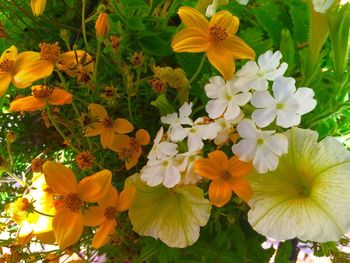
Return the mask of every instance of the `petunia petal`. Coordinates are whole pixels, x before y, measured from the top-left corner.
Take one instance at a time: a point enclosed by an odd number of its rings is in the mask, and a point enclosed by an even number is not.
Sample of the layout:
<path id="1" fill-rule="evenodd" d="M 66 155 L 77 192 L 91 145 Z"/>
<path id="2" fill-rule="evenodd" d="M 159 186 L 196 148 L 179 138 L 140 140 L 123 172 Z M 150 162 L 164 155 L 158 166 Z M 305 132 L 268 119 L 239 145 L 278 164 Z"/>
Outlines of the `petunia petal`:
<path id="1" fill-rule="evenodd" d="M 199 30 L 195 28 L 187 28 L 189 29 L 184 29 L 177 33 L 174 37 L 171 44 L 172 47 L 175 52 L 192 52 L 196 53 L 200 52 L 204 52 L 208 50 L 210 46 L 210 42 L 208 40 L 208 36 Z"/>

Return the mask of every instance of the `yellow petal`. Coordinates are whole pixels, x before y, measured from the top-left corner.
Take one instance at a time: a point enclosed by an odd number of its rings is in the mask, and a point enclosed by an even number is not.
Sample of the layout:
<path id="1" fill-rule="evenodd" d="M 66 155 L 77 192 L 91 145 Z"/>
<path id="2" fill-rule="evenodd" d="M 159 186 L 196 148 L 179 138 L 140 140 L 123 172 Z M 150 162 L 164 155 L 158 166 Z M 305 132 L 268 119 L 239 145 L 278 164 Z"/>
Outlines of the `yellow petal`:
<path id="1" fill-rule="evenodd" d="M 11 74 L 7 73 L 0 73 L 0 97 L 2 97 L 6 92 L 11 82 L 12 78 Z"/>
<path id="2" fill-rule="evenodd" d="M 31 3 L 30 3 L 32 11 L 35 16 L 39 16 L 44 12 L 47 0 L 31 0 Z"/>
<path id="3" fill-rule="evenodd" d="M 210 26 L 214 26 L 215 25 L 220 27 L 226 29 L 228 33 L 234 35 L 237 31 L 239 27 L 239 19 L 235 16 L 234 16 L 229 12 L 225 10 L 222 10 L 214 15 L 210 21 Z"/>
<path id="4" fill-rule="evenodd" d="M 13 45 L 12 46 L 4 51 L 1 56 L 0 61 L 2 61 L 6 59 L 9 60 L 15 61 L 16 58 L 18 54 L 18 52 L 17 48 Z"/>
<path id="5" fill-rule="evenodd" d="M 174 37 L 171 44 L 172 48 L 175 52 L 192 52 L 196 53 L 201 52 L 205 52 L 210 48 L 211 44 L 208 38 L 208 35 L 195 28 L 190 28 L 179 31 Z"/>
<path id="6" fill-rule="evenodd" d="M 89 105 L 88 108 L 91 113 L 91 114 L 93 117 L 97 117 L 100 121 L 104 119 L 108 116 L 106 109 L 101 105 L 93 103 Z"/>
<path id="7" fill-rule="evenodd" d="M 85 128 L 84 135 L 85 136 L 93 136 L 100 135 L 102 132 L 104 128 L 102 124 L 98 122 L 96 122 L 94 123 L 89 125 L 89 127 Z"/>
<path id="8" fill-rule="evenodd" d="M 144 129 L 141 129 L 136 132 L 136 136 L 135 136 L 137 141 L 142 145 L 148 145 L 150 142 L 150 136 L 148 132 Z"/>
<path id="9" fill-rule="evenodd" d="M 72 94 L 62 89 L 56 88 L 52 90 L 52 92 L 49 98 L 48 97 L 48 102 L 53 105 L 55 105 L 70 104 L 72 101 Z"/>
<path id="10" fill-rule="evenodd" d="M 33 96 L 28 96 L 26 97 L 17 99 L 10 103 L 10 110 L 11 112 L 26 111 L 30 111 L 41 110 L 46 106 L 46 102 L 47 101 L 36 98 Z"/>
<path id="11" fill-rule="evenodd" d="M 103 128 L 100 135 L 100 141 L 103 148 L 109 148 L 111 144 L 113 141 L 115 134 L 113 129 L 109 128 Z"/>
<path id="12" fill-rule="evenodd" d="M 77 191 L 78 186 L 75 175 L 74 174 L 71 170 L 71 169 L 59 163 L 51 161 L 46 161 L 44 165 L 43 166 L 43 170 L 45 177 L 46 182 L 49 187 L 57 194 L 66 195 L 70 193 L 76 193 Z"/>
<path id="13" fill-rule="evenodd" d="M 118 212 L 122 212 L 128 210 L 131 205 L 134 198 L 136 192 L 136 188 L 133 186 L 128 186 L 130 187 L 126 187 L 119 195 L 117 206 L 117 210 Z"/>
<path id="14" fill-rule="evenodd" d="M 83 230 L 83 215 L 79 212 L 73 212 L 68 209 L 64 208 L 58 210 L 53 220 L 53 228 L 55 237 L 58 244 L 61 249 L 63 249 L 76 243 L 80 238 L 82 234 Z"/>
<path id="15" fill-rule="evenodd" d="M 235 71 L 235 66 L 233 58 L 231 52 L 228 51 L 224 49 L 213 46 L 212 47 L 207 53 L 208 59 L 211 64 L 220 72 L 225 80 L 231 80 Z"/>
<path id="16" fill-rule="evenodd" d="M 133 150 L 133 151 L 130 158 L 127 161 L 126 159 L 125 166 L 128 171 L 129 170 L 135 166 L 138 162 L 139 158 L 140 157 L 142 152 L 141 149 L 136 149 L 138 150 Z"/>
<path id="17" fill-rule="evenodd" d="M 212 204 L 218 207 L 222 207 L 230 201 L 232 195 L 232 191 L 230 187 L 225 181 L 221 180 L 215 180 L 210 183 L 209 190 L 209 196 L 211 204 Z"/>
<path id="18" fill-rule="evenodd" d="M 106 220 L 98 229 L 92 241 L 92 247 L 96 249 L 97 249 L 103 246 L 109 242 L 110 238 L 111 235 L 115 232 L 116 220 Z"/>
<path id="19" fill-rule="evenodd" d="M 32 63 L 40 59 L 40 53 L 32 51 L 24 51 L 26 52 L 21 52 L 16 58 L 14 65 L 14 70 L 12 70 L 16 73 L 25 68 L 26 68 L 30 67 Z"/>
<path id="20" fill-rule="evenodd" d="M 84 72 L 93 72 L 94 68 L 94 63 L 93 59 L 86 51 L 82 50 L 76 50 L 74 51 L 69 51 L 64 53 L 60 55 L 57 63 L 56 64 L 57 68 L 62 71 L 66 72 L 68 75 L 72 76 L 76 76 L 77 68 L 83 66 Z"/>
<path id="21" fill-rule="evenodd" d="M 56 240 L 54 234 L 54 232 L 52 231 L 47 231 L 49 232 L 36 233 L 36 236 L 42 243 L 47 244 L 54 244 Z"/>
<path id="22" fill-rule="evenodd" d="M 97 226 L 101 224 L 105 221 L 105 217 L 104 215 L 106 207 L 104 206 L 91 206 L 93 207 L 89 207 L 84 213 L 84 225 L 90 226 L 92 227 Z"/>
<path id="23" fill-rule="evenodd" d="M 110 149 L 116 152 L 118 152 L 122 149 L 120 148 L 127 148 L 129 147 L 129 143 L 131 138 L 127 135 L 123 134 L 115 134 L 111 143 L 109 146 Z"/>
<path id="24" fill-rule="evenodd" d="M 101 206 L 108 207 L 115 207 L 117 204 L 119 196 L 118 191 L 111 185 L 107 195 L 102 199 L 98 202 Z"/>
<path id="25" fill-rule="evenodd" d="M 105 169 L 92 175 L 87 177 L 84 177 L 80 182 L 78 186 L 78 191 L 77 193 L 79 197 L 83 200 L 87 202 L 97 202 L 104 198 L 107 193 L 109 192 L 111 184 L 112 175 L 111 171 Z"/>
<path id="26" fill-rule="evenodd" d="M 180 16 L 181 20 L 185 25 L 188 28 L 196 28 L 200 30 L 205 34 L 207 34 L 209 30 L 209 23 L 205 17 L 196 9 L 191 7 L 186 6 L 182 6 L 178 11 L 178 15 Z"/>
<path id="27" fill-rule="evenodd" d="M 127 120 L 123 118 L 118 118 L 114 121 L 113 125 L 114 131 L 118 133 L 122 133 L 122 134 L 131 132 L 134 128 L 132 124 Z"/>
<path id="28" fill-rule="evenodd" d="M 248 202 L 252 195 L 252 190 L 250 185 L 246 180 L 242 179 L 231 179 L 226 182 L 230 185 L 232 191 L 234 191 L 240 198 L 246 202 Z"/>
<path id="29" fill-rule="evenodd" d="M 219 44 L 217 48 L 218 49 L 220 48 L 230 52 L 233 56 L 234 59 L 249 59 L 254 60 L 256 55 L 254 50 L 249 47 L 243 40 L 235 36 L 229 36 L 229 37 Z"/>

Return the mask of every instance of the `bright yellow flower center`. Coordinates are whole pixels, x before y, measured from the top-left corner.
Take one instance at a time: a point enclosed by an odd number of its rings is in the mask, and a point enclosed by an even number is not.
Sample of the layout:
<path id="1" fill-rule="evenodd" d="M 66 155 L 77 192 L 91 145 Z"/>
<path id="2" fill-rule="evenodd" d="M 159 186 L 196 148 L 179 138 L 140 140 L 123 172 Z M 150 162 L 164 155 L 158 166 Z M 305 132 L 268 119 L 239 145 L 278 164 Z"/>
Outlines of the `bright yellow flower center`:
<path id="1" fill-rule="evenodd" d="M 218 44 L 223 41 L 228 37 L 228 34 L 226 29 L 222 27 L 217 25 L 214 25 L 209 28 L 209 32 L 210 40 L 216 44 Z"/>
<path id="2" fill-rule="evenodd" d="M 60 48 L 57 42 L 55 43 L 50 44 L 46 43 L 40 43 L 39 46 L 41 50 L 40 53 L 41 59 L 49 62 L 53 64 L 55 64 L 56 63 L 61 52 Z"/>
<path id="3" fill-rule="evenodd" d="M 107 220 L 111 220 L 115 219 L 116 213 L 117 213 L 117 209 L 114 207 L 110 207 L 112 206 L 108 207 L 107 207 L 105 211 L 104 215 Z"/>
<path id="4" fill-rule="evenodd" d="M 52 93 L 52 89 L 47 86 L 41 86 L 37 88 L 33 88 L 32 90 L 32 94 L 35 98 L 42 99 L 48 98 L 51 94 Z"/>
<path id="5" fill-rule="evenodd" d="M 72 211 L 73 212 L 78 212 L 83 205 L 83 201 L 79 198 L 77 194 L 73 193 L 71 193 L 64 197 L 63 201 L 64 207 Z"/>
<path id="6" fill-rule="evenodd" d="M 109 117 L 107 117 L 103 120 L 102 124 L 104 128 L 112 128 L 113 126 L 114 121 Z"/>
<path id="7" fill-rule="evenodd" d="M 14 61 L 13 60 L 5 59 L 4 60 L 0 62 L 0 73 L 4 73 L 9 72 L 12 70 L 14 63 Z"/>

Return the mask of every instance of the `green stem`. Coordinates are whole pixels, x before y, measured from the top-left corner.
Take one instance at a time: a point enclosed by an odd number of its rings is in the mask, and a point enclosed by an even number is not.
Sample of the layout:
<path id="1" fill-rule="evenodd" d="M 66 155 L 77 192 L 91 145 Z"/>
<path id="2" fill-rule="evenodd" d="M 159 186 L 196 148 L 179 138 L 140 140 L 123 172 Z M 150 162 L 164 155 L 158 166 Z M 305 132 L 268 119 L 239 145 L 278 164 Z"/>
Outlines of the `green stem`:
<path id="1" fill-rule="evenodd" d="M 34 209 L 34 213 L 35 212 L 41 215 L 49 217 L 54 217 L 54 215 L 50 215 L 39 211 Z"/>
<path id="2" fill-rule="evenodd" d="M 189 81 L 189 83 L 192 83 L 197 77 L 201 71 L 203 67 L 204 63 L 206 59 L 206 53 L 204 53 L 204 54 L 197 70 Z"/>
<path id="3" fill-rule="evenodd" d="M 131 107 L 131 97 L 128 93 L 128 105 L 129 117 L 132 122 L 133 122 L 133 119 Z"/>
<path id="4" fill-rule="evenodd" d="M 86 30 L 85 17 L 86 1 L 87 0 L 82 0 L 82 30 L 84 42 L 86 49 L 89 49 L 89 47 L 86 34 Z"/>
<path id="5" fill-rule="evenodd" d="M 98 43 L 96 55 L 95 68 L 93 75 L 93 81 L 97 82 L 96 81 L 97 75 L 100 58 L 101 52 L 102 43 L 101 39 L 98 39 Z"/>
<path id="6" fill-rule="evenodd" d="M 12 178 L 19 183 L 24 187 L 26 186 L 26 183 L 21 179 L 10 171 L 6 171 L 7 174 Z"/>
<path id="7" fill-rule="evenodd" d="M 11 143 L 7 141 L 7 148 L 9 160 L 10 166 L 11 171 L 13 171 L 13 160 L 11 147 Z"/>

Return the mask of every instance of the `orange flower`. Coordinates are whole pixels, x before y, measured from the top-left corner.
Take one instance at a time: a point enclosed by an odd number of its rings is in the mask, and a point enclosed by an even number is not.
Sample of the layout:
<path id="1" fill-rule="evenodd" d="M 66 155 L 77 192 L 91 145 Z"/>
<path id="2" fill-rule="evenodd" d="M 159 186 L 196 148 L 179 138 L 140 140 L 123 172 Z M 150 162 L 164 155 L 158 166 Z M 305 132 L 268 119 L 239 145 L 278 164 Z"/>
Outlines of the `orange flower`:
<path id="1" fill-rule="evenodd" d="M 234 192 L 242 199 L 246 202 L 250 199 L 252 192 L 251 187 L 243 177 L 247 175 L 251 171 L 252 167 L 250 163 L 242 162 L 235 156 L 229 159 L 227 157 L 225 153 L 221 151 L 215 151 L 208 154 L 208 158 L 204 158 L 196 161 L 194 169 L 195 173 L 213 181 L 209 185 L 209 197 L 212 204 L 218 207 L 222 207 L 230 201 L 232 195 L 232 191 Z"/>
<path id="2" fill-rule="evenodd" d="M 72 102 L 72 95 L 66 91 L 62 89 L 58 88 L 51 89 L 50 87 L 43 85 L 37 85 L 32 87 L 32 96 L 22 97 L 24 98 L 15 99 L 10 105 L 10 111 L 14 112 L 19 111 L 31 111 L 40 110 L 44 109 L 47 104 L 56 105 L 68 104 Z"/>
<path id="3" fill-rule="evenodd" d="M 125 160 L 126 169 L 128 170 L 135 166 L 138 162 L 138 160 L 142 152 L 142 145 L 147 145 L 150 141 L 150 135 L 145 129 L 141 129 L 136 132 L 135 138 L 130 137 L 126 135 L 120 134 L 116 134 L 109 148 L 118 153 L 120 159 Z"/>
<path id="4" fill-rule="evenodd" d="M 242 40 L 235 36 L 239 26 L 239 19 L 227 11 L 223 10 L 217 13 L 211 18 L 210 22 L 196 9 L 189 7 L 181 7 L 178 12 L 179 15 L 186 28 L 177 33 L 174 38 L 171 45 L 175 52 L 204 52 L 206 53 L 210 63 L 221 73 L 226 80 L 232 79 L 235 71 L 235 66 L 234 59 L 255 59 L 255 52 Z"/>
<path id="5" fill-rule="evenodd" d="M 101 12 L 99 15 L 95 25 L 96 34 L 98 37 L 102 36 L 106 36 L 108 33 L 110 28 L 108 20 L 108 14 L 104 12 Z"/>
<path id="6" fill-rule="evenodd" d="M 68 246 L 72 245 L 78 241 L 83 231 L 83 215 L 81 210 L 84 205 L 84 202 L 99 202 L 107 195 L 111 185 L 111 179 L 112 175 L 110 171 L 106 169 L 84 178 L 78 184 L 74 173 L 68 168 L 61 164 L 52 161 L 48 161 L 42 166 L 47 184 L 52 190 L 54 194 L 56 202 L 56 212 L 52 224 L 55 237 L 58 244 L 61 249 L 67 248 Z"/>
<path id="7" fill-rule="evenodd" d="M 104 107 L 98 104 L 89 104 L 89 110 L 92 116 L 95 121 L 90 126 L 85 129 L 84 134 L 86 136 L 93 136 L 100 135 L 101 143 L 104 149 L 110 146 L 116 133 L 122 133 L 122 134 L 131 132 L 134 128 L 132 124 L 127 120 L 122 118 L 118 118 L 114 120 L 108 116 L 107 112 Z"/>
<path id="8" fill-rule="evenodd" d="M 135 193 L 135 188 L 132 186 L 125 188 L 119 195 L 115 188 L 111 187 L 109 192 L 105 199 L 99 202 L 99 206 L 94 206 L 89 208 L 84 215 L 84 224 L 88 226 L 99 226 L 99 227 L 92 241 L 92 247 L 99 248 L 105 245 L 110 239 L 110 235 L 115 231 L 115 227 L 117 223 L 116 216 L 118 212 L 122 212 L 128 210 L 133 200 Z"/>

